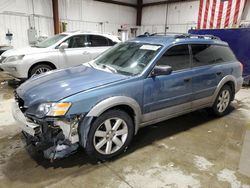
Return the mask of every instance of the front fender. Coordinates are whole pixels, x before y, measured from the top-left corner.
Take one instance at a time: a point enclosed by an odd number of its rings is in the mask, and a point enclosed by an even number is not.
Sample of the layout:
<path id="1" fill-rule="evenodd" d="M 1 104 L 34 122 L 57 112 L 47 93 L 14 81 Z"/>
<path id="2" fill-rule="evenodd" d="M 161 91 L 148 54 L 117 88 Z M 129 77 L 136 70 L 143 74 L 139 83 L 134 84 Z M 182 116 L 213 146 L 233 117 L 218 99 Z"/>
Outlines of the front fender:
<path id="1" fill-rule="evenodd" d="M 80 141 L 82 146 L 85 147 L 86 145 L 88 134 L 92 122 L 94 117 L 98 117 L 99 116 L 104 112 L 109 109 L 115 107 L 115 106 L 124 105 L 128 106 L 133 109 L 134 113 L 134 117 L 135 133 L 136 134 L 139 128 L 139 125 L 141 117 L 141 109 L 137 101 L 132 98 L 124 96 L 113 96 L 115 97 L 110 97 L 98 103 L 93 107 L 91 109 L 79 124 Z"/>
<path id="2" fill-rule="evenodd" d="M 132 98 L 124 96 L 113 96 L 115 97 L 110 97 L 98 103 L 90 110 L 86 116 L 89 117 L 97 117 L 107 110 L 113 107 L 121 105 L 125 105 L 128 106 L 133 109 L 134 113 L 135 134 L 138 130 L 141 117 L 141 109 L 137 101 Z"/>

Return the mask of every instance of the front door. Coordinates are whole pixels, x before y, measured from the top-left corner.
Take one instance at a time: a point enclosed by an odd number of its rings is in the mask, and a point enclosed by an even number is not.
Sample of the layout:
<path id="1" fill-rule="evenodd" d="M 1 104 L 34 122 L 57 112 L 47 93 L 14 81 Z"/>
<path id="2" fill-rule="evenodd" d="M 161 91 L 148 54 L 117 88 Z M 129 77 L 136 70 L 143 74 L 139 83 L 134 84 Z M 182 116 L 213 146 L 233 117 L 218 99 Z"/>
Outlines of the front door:
<path id="1" fill-rule="evenodd" d="M 187 110 L 191 109 L 192 85 L 192 72 L 190 64 L 190 56 L 189 49 L 188 45 L 176 45 L 165 52 L 165 53 L 156 64 L 157 66 L 168 65 L 172 67 L 173 71 L 170 75 L 164 75 L 153 77 L 149 77 L 145 79 L 144 84 L 144 105 L 143 112 L 145 115 L 144 121 L 149 121 L 158 118 L 163 118 L 160 116 L 167 116 Z"/>
<path id="2" fill-rule="evenodd" d="M 70 67 L 82 64 L 91 60 L 91 55 L 88 51 L 88 45 L 87 36 L 85 35 L 76 35 L 78 36 L 73 36 L 66 40 L 65 42 L 69 43 L 68 44 L 68 48 L 65 49 L 60 51 L 60 57 L 59 59 L 61 60 L 65 67 Z"/>

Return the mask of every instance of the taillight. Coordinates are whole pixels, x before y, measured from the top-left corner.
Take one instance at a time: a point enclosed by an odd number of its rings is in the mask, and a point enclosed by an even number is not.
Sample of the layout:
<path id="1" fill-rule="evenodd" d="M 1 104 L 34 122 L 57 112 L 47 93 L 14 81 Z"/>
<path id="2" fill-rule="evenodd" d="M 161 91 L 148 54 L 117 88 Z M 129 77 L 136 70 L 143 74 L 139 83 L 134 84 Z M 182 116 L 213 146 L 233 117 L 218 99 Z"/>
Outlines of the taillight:
<path id="1" fill-rule="evenodd" d="M 243 72 L 243 65 L 244 64 L 240 63 L 241 72 Z"/>

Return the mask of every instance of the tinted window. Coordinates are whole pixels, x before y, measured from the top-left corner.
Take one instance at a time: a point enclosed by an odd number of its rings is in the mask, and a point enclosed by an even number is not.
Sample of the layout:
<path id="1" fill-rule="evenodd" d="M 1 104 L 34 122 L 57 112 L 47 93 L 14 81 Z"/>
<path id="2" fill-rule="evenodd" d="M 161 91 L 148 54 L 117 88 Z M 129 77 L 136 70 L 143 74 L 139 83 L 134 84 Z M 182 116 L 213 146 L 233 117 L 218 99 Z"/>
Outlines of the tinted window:
<path id="1" fill-rule="evenodd" d="M 70 38 L 65 41 L 66 42 L 68 43 L 68 48 L 78 48 L 85 47 L 87 43 L 87 41 L 86 36 L 82 35 L 78 35 L 80 36 L 74 36 Z"/>
<path id="2" fill-rule="evenodd" d="M 226 62 L 237 61 L 236 57 L 234 55 L 229 47 L 225 46 L 214 45 L 215 53 L 214 52 L 215 62 L 217 63 Z"/>
<path id="3" fill-rule="evenodd" d="M 190 58 L 188 45 L 179 45 L 171 48 L 164 54 L 158 62 L 157 64 L 158 66 L 165 65 L 171 66 L 174 71 L 185 69 L 190 67 Z"/>
<path id="4" fill-rule="evenodd" d="M 103 36 L 93 35 L 89 35 L 89 39 L 90 45 L 94 47 L 103 46 L 109 46 L 108 40 L 104 37 Z"/>
<path id="5" fill-rule="evenodd" d="M 215 45 L 199 44 L 194 44 L 190 46 L 192 47 L 193 60 L 193 66 L 195 67 L 199 66 L 203 66 L 218 63 L 222 63 L 230 61 L 235 61 L 236 59 L 234 55 L 230 49 L 228 47 L 224 46 Z"/>
<path id="6" fill-rule="evenodd" d="M 109 46 L 113 46 L 114 45 L 118 43 L 111 41 L 113 40 L 107 39 L 108 40 L 108 44 Z"/>

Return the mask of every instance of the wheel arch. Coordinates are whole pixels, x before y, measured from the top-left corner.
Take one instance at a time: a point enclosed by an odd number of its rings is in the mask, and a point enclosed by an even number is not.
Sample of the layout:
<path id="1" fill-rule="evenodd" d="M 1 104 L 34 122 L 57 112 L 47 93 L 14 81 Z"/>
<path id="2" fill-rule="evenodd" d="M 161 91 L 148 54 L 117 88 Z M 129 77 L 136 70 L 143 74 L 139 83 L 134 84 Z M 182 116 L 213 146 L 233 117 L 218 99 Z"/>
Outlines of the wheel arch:
<path id="1" fill-rule="evenodd" d="M 43 64 L 51 66 L 53 69 L 57 69 L 57 67 L 52 63 L 48 61 L 40 61 L 38 62 L 37 62 L 30 67 L 28 71 L 28 77 L 30 77 L 31 71 L 35 66 Z"/>
<path id="2" fill-rule="evenodd" d="M 228 75 L 223 78 L 222 79 L 219 83 L 217 87 L 213 96 L 213 102 L 215 101 L 218 94 L 221 89 L 224 85 L 229 85 L 229 86 L 232 90 L 233 93 L 232 100 L 234 99 L 235 92 L 237 84 L 236 79 L 235 77 L 231 75 Z"/>
<path id="3" fill-rule="evenodd" d="M 232 92 L 231 99 L 232 100 L 234 100 L 235 92 L 235 83 L 232 81 L 228 81 L 223 85 L 228 85 L 230 88 Z"/>
<path id="4" fill-rule="evenodd" d="M 135 133 L 136 134 L 139 128 L 139 126 L 141 115 L 141 109 L 137 101 L 129 97 L 123 96 L 114 96 L 116 97 L 111 97 L 104 100 L 98 103 L 90 110 L 86 116 L 87 117 L 97 117 L 104 113 L 105 112 L 112 109 L 119 109 L 124 111 L 128 113 L 131 117 L 133 121 L 135 129 L 134 131 Z"/>

